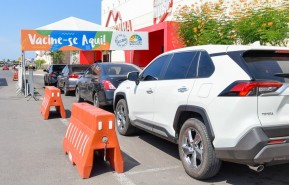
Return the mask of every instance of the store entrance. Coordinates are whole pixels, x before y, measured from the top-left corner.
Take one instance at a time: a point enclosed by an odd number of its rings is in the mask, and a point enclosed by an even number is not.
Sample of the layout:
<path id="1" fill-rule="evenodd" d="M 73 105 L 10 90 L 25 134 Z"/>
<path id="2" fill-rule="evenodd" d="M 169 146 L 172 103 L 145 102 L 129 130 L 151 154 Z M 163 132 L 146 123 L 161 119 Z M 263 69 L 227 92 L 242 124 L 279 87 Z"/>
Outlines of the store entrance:
<path id="1" fill-rule="evenodd" d="M 154 32 L 149 32 L 149 50 L 142 50 L 134 51 L 133 54 L 133 63 L 141 67 L 144 67 L 157 56 L 164 52 L 164 29 L 160 29 L 162 30 L 152 31 Z"/>

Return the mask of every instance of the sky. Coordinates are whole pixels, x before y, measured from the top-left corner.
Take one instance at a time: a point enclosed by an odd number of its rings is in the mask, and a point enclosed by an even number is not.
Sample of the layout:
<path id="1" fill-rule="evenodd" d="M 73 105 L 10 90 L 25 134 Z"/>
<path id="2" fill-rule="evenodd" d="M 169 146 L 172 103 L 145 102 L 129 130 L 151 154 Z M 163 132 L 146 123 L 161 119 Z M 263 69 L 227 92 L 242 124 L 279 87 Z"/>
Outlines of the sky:
<path id="1" fill-rule="evenodd" d="M 5 61 L 10 60 L 18 60 L 19 57 L 21 57 L 21 46 L 20 33 L 22 29 L 33 29 L 47 25 L 69 17 L 71 16 L 95 23 L 101 25 L 101 0 L 51 0 L 47 1 L 33 0 L 0 0 L 1 13 L 0 16 L 0 61 L 5 59 Z M 35 52 L 25 52 L 25 58 L 35 58 Z"/>

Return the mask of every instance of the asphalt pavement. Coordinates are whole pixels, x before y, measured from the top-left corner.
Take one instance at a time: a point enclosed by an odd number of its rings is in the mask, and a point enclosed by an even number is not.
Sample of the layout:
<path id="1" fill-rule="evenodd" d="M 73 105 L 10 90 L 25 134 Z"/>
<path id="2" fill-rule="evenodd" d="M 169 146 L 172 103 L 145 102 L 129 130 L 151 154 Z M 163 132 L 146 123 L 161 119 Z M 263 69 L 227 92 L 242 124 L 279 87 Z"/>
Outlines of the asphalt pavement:
<path id="1" fill-rule="evenodd" d="M 27 97 L 25 98 L 23 94 L 16 95 L 16 87 L 17 81 L 12 81 L 13 71 L 2 71 L 0 68 L 0 185 L 74 185 L 84 185 L 88 184 L 109 185 L 177 185 L 190 184 L 194 185 L 203 184 L 232 184 L 236 185 L 251 184 L 277 184 L 289 184 L 289 164 L 267 167 L 262 173 L 257 173 L 251 170 L 247 166 L 228 163 L 224 163 L 219 174 L 214 178 L 204 181 L 200 181 L 190 178 L 185 172 L 179 159 L 176 145 L 147 133 L 140 133 L 134 136 L 128 137 L 118 136 L 125 165 L 125 169 L 124 173 L 118 174 L 109 165 L 101 159 L 95 158 L 91 177 L 87 179 L 82 179 L 77 172 L 77 168 L 70 163 L 68 156 L 63 153 L 62 144 L 64 138 L 71 113 L 71 104 L 76 101 L 74 96 L 62 96 L 67 115 L 67 119 L 62 119 L 52 107 L 49 120 L 44 120 L 40 113 L 40 109 L 43 98 L 44 89 L 43 84 L 43 71 L 34 71 L 36 97 L 40 101 Z"/>

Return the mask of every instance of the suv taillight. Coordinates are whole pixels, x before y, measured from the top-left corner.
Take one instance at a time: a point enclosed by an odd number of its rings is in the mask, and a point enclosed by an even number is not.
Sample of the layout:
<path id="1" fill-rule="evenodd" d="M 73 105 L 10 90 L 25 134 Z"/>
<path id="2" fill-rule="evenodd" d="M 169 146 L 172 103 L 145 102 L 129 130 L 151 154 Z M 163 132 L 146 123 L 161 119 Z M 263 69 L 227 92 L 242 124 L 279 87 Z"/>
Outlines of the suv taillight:
<path id="1" fill-rule="evenodd" d="M 57 77 L 57 75 L 53 73 L 52 74 L 51 72 L 50 77 Z"/>
<path id="2" fill-rule="evenodd" d="M 114 85 L 108 80 L 103 80 L 102 83 L 104 87 L 105 90 L 115 90 L 116 89 Z"/>
<path id="3" fill-rule="evenodd" d="M 79 78 L 79 75 L 77 74 L 71 74 L 67 77 L 72 78 Z"/>
<path id="4" fill-rule="evenodd" d="M 225 89 L 219 96 L 254 96 L 268 93 L 275 92 L 278 88 L 282 86 L 282 84 L 281 82 L 273 81 L 239 81 L 235 82 Z"/>

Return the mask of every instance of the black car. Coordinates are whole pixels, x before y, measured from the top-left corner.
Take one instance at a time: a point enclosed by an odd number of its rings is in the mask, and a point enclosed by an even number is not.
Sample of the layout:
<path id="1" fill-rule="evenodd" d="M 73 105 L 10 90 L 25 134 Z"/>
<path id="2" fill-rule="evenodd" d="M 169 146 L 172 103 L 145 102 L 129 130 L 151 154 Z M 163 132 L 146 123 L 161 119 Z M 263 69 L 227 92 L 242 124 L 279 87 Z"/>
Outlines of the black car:
<path id="1" fill-rule="evenodd" d="M 65 66 L 60 74 L 57 79 L 57 87 L 61 89 L 64 93 L 65 97 L 66 96 L 71 92 L 74 92 L 75 90 L 76 85 L 78 81 L 82 76 L 88 67 L 90 67 L 90 65 L 88 64 L 70 64 L 72 65 L 67 65 Z"/>
<path id="2" fill-rule="evenodd" d="M 108 105 L 112 106 L 113 100 L 114 92 L 120 83 L 127 79 L 127 73 L 134 71 L 140 71 L 140 68 L 132 64 L 124 63 L 95 63 L 88 68 L 84 74 L 78 81 L 75 92 L 76 96 L 77 102 L 86 101 L 92 102 L 95 106 L 100 107 Z"/>
<path id="3" fill-rule="evenodd" d="M 56 86 L 57 84 L 57 78 L 58 76 L 66 65 L 67 64 L 51 64 L 48 69 L 43 70 L 44 72 L 48 72 L 44 75 L 44 84 L 45 86 L 50 85 Z"/>

